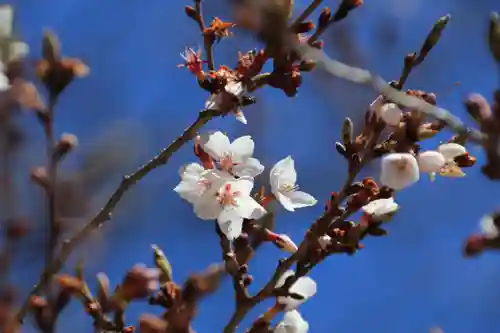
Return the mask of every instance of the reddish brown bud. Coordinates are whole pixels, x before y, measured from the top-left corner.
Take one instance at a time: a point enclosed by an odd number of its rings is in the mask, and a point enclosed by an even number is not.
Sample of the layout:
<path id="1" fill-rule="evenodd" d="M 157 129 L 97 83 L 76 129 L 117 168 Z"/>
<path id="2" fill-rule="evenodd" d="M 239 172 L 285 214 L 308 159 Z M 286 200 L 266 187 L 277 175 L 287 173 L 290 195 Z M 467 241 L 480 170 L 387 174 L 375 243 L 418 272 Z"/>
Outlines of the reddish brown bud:
<path id="1" fill-rule="evenodd" d="M 326 28 L 326 27 L 329 23 L 330 20 L 332 16 L 332 12 L 331 12 L 330 8 L 326 7 L 324 8 L 323 8 L 320 15 L 318 19 L 318 28 L 321 29 Z"/>
<path id="2" fill-rule="evenodd" d="M 194 8 L 190 6 L 185 6 L 185 12 L 188 17 L 195 20 L 196 19 L 198 14 Z"/>
<path id="3" fill-rule="evenodd" d="M 304 21 L 306 22 L 302 22 L 295 26 L 294 32 L 297 34 L 302 34 L 307 33 L 316 28 L 313 22 L 311 21 Z"/>
<path id="4" fill-rule="evenodd" d="M 465 243 L 464 252 L 464 256 L 468 257 L 480 255 L 484 250 L 485 248 L 485 242 L 486 240 L 484 236 L 475 234 L 468 237 Z"/>
<path id="5" fill-rule="evenodd" d="M 465 153 L 465 154 L 455 157 L 455 159 L 454 160 L 457 165 L 462 168 L 467 167 L 472 167 L 476 162 L 476 158 L 472 156 L 469 155 L 469 153 Z"/>

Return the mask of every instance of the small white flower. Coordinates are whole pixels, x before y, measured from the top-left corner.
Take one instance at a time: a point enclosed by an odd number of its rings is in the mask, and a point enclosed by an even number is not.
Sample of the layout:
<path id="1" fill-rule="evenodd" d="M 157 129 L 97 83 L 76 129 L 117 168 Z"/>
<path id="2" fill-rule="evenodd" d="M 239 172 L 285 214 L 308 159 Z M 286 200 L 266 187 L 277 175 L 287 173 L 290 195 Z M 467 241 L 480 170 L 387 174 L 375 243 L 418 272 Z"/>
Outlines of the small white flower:
<path id="1" fill-rule="evenodd" d="M 466 153 L 467 151 L 465 147 L 459 144 L 455 143 L 446 143 L 441 145 L 440 145 L 437 150 L 439 152 L 443 155 L 447 162 L 453 161 L 455 158 Z"/>
<path id="2" fill-rule="evenodd" d="M 381 107 L 385 104 L 385 98 L 381 95 L 379 95 L 370 105 L 369 107 L 370 111 L 374 112 L 375 114 L 380 115 L 380 111 Z"/>
<path id="3" fill-rule="evenodd" d="M 381 163 L 381 169 L 380 182 L 384 185 L 397 191 L 416 183 L 419 179 L 419 170 L 417 160 L 412 154 L 406 153 L 394 153 L 383 156 Z"/>
<path id="4" fill-rule="evenodd" d="M 242 82 L 232 81 L 229 81 L 224 88 L 225 92 L 237 98 L 239 104 L 234 110 L 228 110 L 234 114 L 237 120 L 244 124 L 247 124 L 247 121 L 239 105 L 242 103 L 244 92 L 245 94 L 245 89 Z M 224 99 L 222 92 L 217 94 L 212 94 L 209 98 L 205 103 L 205 108 L 211 110 L 219 110 Z"/>
<path id="5" fill-rule="evenodd" d="M 273 194 L 286 210 L 293 212 L 296 208 L 308 207 L 316 204 L 317 200 L 309 194 L 298 190 L 298 186 L 296 185 L 297 179 L 297 174 L 294 165 L 294 161 L 290 155 L 276 163 L 270 172 L 270 180 L 271 190 Z"/>
<path id="6" fill-rule="evenodd" d="M 289 236 L 285 234 L 279 234 L 273 242 L 276 246 L 285 251 L 292 254 L 296 252 L 298 248 L 297 246 Z"/>
<path id="7" fill-rule="evenodd" d="M 285 307 L 284 310 L 289 311 L 294 310 L 317 292 L 317 286 L 315 281 L 311 278 L 307 276 L 299 277 L 296 282 L 289 288 L 289 292 L 297 294 L 303 297 L 302 300 L 295 299 L 289 296 L 280 296 L 277 298 L 277 302 Z M 294 272 L 291 270 L 287 270 L 281 277 L 276 285 L 277 288 L 283 286 L 285 282 L 288 277 L 294 275 Z"/>
<path id="8" fill-rule="evenodd" d="M 388 125 L 393 126 L 398 126 L 401 120 L 402 116 L 402 112 L 400 108 L 395 104 L 393 103 L 386 103 L 379 109 L 379 113 L 378 114 L 383 121 Z"/>
<path id="9" fill-rule="evenodd" d="M 181 181 L 174 189 L 182 198 L 192 204 L 207 197 L 214 198 L 217 192 L 224 183 L 233 178 L 228 174 L 218 170 L 206 170 L 200 165 L 196 163 L 192 163 L 183 167 L 180 171 Z"/>
<path id="10" fill-rule="evenodd" d="M 417 155 L 417 159 L 420 172 L 425 173 L 440 172 L 446 162 L 446 160 L 443 154 L 437 151 L 425 151 Z"/>
<path id="11" fill-rule="evenodd" d="M 292 310 L 285 313 L 282 321 L 279 322 L 274 331 L 274 333 L 307 333 L 309 330 L 309 326 L 308 322 L 303 319 L 300 313 L 296 310 Z"/>
<path id="12" fill-rule="evenodd" d="M 254 142 L 250 136 L 243 136 L 238 138 L 231 143 L 228 137 L 221 132 L 219 131 L 206 135 L 200 135 L 200 142 L 202 149 L 218 162 L 222 170 L 229 172 L 240 177 L 250 177 L 252 178 L 260 174 L 264 170 L 264 166 L 260 163 L 258 159 L 252 158 L 254 150 Z"/>
<path id="13" fill-rule="evenodd" d="M 217 219 L 222 232 L 225 234 L 228 239 L 232 240 L 238 237 L 241 233 L 243 219 L 257 219 L 263 216 L 266 212 L 264 208 L 257 203 L 250 195 L 252 189 L 254 184 L 252 180 L 248 179 L 239 179 L 226 182 L 218 191 L 216 196 L 209 197 L 203 196 L 202 199 L 194 202 L 194 212 L 200 219 L 209 220 Z"/>
<path id="14" fill-rule="evenodd" d="M 332 244 L 332 239 L 331 237 L 327 235 L 322 235 L 324 236 L 319 237 L 318 241 L 320 245 L 320 247 L 324 250 L 330 245 Z"/>
<path id="15" fill-rule="evenodd" d="M 500 235 L 500 231 L 496 225 L 494 221 L 494 217 L 491 215 L 485 215 L 480 221 L 480 227 L 482 231 L 486 237 L 492 239 L 497 237 Z"/>
<path id="16" fill-rule="evenodd" d="M 392 215 L 399 209 L 399 205 L 394 201 L 394 198 L 390 198 L 378 199 L 371 202 L 361 208 L 364 213 L 368 215 L 372 218 L 379 221 L 384 220 Z"/>
<path id="17" fill-rule="evenodd" d="M 467 153 L 467 151 L 465 147 L 459 144 L 455 143 L 447 143 L 439 146 L 438 150 L 444 157 L 446 161 L 445 165 L 443 167 L 440 172 L 440 176 L 447 177 L 463 177 L 466 175 L 459 166 L 455 163 L 454 159 L 457 157 Z"/>

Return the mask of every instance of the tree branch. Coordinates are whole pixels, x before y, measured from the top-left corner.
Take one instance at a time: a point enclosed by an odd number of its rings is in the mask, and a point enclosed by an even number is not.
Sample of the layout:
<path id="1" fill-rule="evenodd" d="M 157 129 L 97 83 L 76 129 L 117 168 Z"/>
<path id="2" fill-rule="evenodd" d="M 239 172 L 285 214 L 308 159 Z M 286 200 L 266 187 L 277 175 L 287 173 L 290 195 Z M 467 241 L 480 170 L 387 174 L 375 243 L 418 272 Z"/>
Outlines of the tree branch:
<path id="1" fill-rule="evenodd" d="M 179 150 L 183 145 L 191 140 L 196 136 L 198 131 L 211 119 L 220 115 L 221 113 L 215 110 L 205 110 L 200 112 L 198 118 L 178 138 L 156 156 L 133 173 L 123 178 L 119 186 L 102 209 L 74 236 L 70 239 L 64 242 L 60 254 L 56 257 L 45 267 L 43 272 L 40 277 L 39 281 L 32 290 L 17 314 L 17 319 L 22 323 L 23 319 L 27 313 L 29 297 L 40 292 L 50 280 L 50 277 L 59 271 L 62 267 L 72 251 L 88 237 L 93 230 L 101 226 L 110 219 L 113 211 L 118 203 L 126 192 L 134 185 L 143 178 L 151 171 L 167 163 L 173 154 Z"/>

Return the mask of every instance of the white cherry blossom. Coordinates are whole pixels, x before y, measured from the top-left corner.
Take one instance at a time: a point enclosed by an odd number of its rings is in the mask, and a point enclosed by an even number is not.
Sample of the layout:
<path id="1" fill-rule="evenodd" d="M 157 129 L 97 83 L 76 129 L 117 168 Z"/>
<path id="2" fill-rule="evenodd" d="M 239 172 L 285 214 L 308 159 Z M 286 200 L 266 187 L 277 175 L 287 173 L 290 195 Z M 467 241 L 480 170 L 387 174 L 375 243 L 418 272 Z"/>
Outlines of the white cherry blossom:
<path id="1" fill-rule="evenodd" d="M 274 333 L 307 333 L 309 330 L 309 326 L 308 322 L 304 320 L 300 313 L 296 310 L 292 310 L 285 313 L 282 321 L 279 322 L 274 331 Z"/>
<path id="2" fill-rule="evenodd" d="M 381 163 L 381 167 L 380 182 L 384 185 L 397 191 L 407 187 L 415 183 L 419 180 L 419 170 L 416 158 L 411 153 L 391 153 L 383 157 Z"/>
<path id="3" fill-rule="evenodd" d="M 296 186 L 297 178 L 297 174 L 294 165 L 294 161 L 290 155 L 276 163 L 270 172 L 270 180 L 271 190 L 276 199 L 277 199 L 286 210 L 293 211 L 297 208 L 308 207 L 316 204 L 317 200 L 309 194 L 299 190 L 298 184 Z"/>
<path id="4" fill-rule="evenodd" d="M 2 92 L 8 90 L 11 86 L 8 78 L 6 74 L 5 73 L 5 66 L 0 60 L 0 92 Z"/>
<path id="5" fill-rule="evenodd" d="M 387 198 L 379 199 L 372 201 L 366 205 L 361 208 L 363 212 L 372 218 L 381 221 L 391 216 L 399 209 L 399 205 L 394 201 L 394 198 L 390 197 L 392 198 Z"/>
<path id="6" fill-rule="evenodd" d="M 490 214 L 483 217 L 480 221 L 480 226 L 481 230 L 487 238 L 488 238 L 492 239 L 497 237 L 500 235 L 500 231 L 496 225 L 494 221 L 494 217 Z"/>
<path id="7" fill-rule="evenodd" d="M 183 199 L 193 204 L 197 201 L 209 198 L 214 198 L 217 192 L 224 183 L 233 178 L 228 174 L 218 170 L 206 170 L 200 164 L 192 163 L 183 167 L 180 171 L 181 181 L 174 189 Z"/>
<path id="8" fill-rule="evenodd" d="M 398 126 L 401 120 L 402 116 L 402 112 L 401 110 L 396 104 L 392 103 L 385 103 L 379 110 L 378 116 L 388 125 L 393 126 Z"/>
<path id="9" fill-rule="evenodd" d="M 425 151 L 417 155 L 417 159 L 420 172 L 425 173 L 440 172 L 446 162 L 446 160 L 443 154 L 437 151 Z"/>
<path id="10" fill-rule="evenodd" d="M 444 177 L 463 177 L 466 175 L 459 166 L 455 163 L 454 159 L 459 156 L 463 155 L 467 153 L 467 149 L 463 146 L 459 144 L 455 143 L 446 143 L 439 146 L 438 150 L 444 157 L 446 161 L 445 165 L 444 165 L 439 174 Z"/>
<path id="11" fill-rule="evenodd" d="M 205 198 L 194 202 L 194 212 L 200 218 L 206 220 L 212 220 L 216 219 L 222 231 L 228 239 L 232 240 L 238 237 L 241 233 L 243 219 L 257 219 L 261 217 L 266 213 L 265 209 L 250 196 L 250 194 L 254 184 L 252 180 L 248 179 L 239 179 L 226 182 L 219 190 L 216 196 Z"/>
<path id="12" fill-rule="evenodd" d="M 297 294 L 304 298 L 301 300 L 295 299 L 289 296 L 281 296 L 277 297 L 277 302 L 284 306 L 284 311 L 290 311 L 294 310 L 317 292 L 317 286 L 315 281 L 311 278 L 307 276 L 299 277 L 296 282 L 289 288 L 289 292 Z M 281 276 L 276 286 L 278 288 L 284 285 L 287 278 L 295 274 L 292 270 L 288 270 Z"/>
<path id="13" fill-rule="evenodd" d="M 254 150 L 254 142 L 251 138 L 251 136 L 243 136 L 238 138 L 231 143 L 228 137 L 219 131 L 213 133 L 201 135 L 200 140 L 201 148 L 217 161 L 221 169 L 231 173 L 239 177 L 250 177 L 252 178 L 260 174 L 264 170 L 264 166 L 260 163 L 258 159 L 252 157 Z"/>
<path id="14" fill-rule="evenodd" d="M 234 81 L 229 81 L 224 88 L 225 92 L 231 96 L 235 97 L 238 101 L 238 104 L 241 104 L 245 89 L 242 82 Z M 219 110 L 224 98 L 223 92 L 216 94 L 212 94 L 206 102 L 205 104 L 205 108 L 211 110 Z M 247 121 L 239 105 L 234 110 L 230 110 L 235 116 L 237 120 L 244 124 L 247 124 Z"/>

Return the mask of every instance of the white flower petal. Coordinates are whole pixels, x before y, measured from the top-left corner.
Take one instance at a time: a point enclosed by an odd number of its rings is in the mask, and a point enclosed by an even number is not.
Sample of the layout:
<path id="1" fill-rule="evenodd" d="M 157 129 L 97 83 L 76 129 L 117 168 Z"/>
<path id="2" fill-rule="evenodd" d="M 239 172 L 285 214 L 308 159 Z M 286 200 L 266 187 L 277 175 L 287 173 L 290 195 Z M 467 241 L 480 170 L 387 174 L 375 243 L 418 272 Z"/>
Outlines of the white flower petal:
<path id="1" fill-rule="evenodd" d="M 199 199 L 203 192 L 203 189 L 199 186 L 197 182 L 193 181 L 181 181 L 174 189 L 175 192 L 178 193 L 181 198 L 191 203 L 193 203 L 197 200 Z"/>
<path id="2" fill-rule="evenodd" d="M 373 201 L 362 207 L 363 212 L 367 214 L 376 218 L 391 214 L 395 212 L 399 209 L 399 205 L 395 202 L 393 198 L 385 198 L 383 199 L 378 199 Z"/>
<path id="3" fill-rule="evenodd" d="M 254 186 L 254 184 L 253 179 L 247 178 L 241 178 L 227 183 L 231 186 L 231 191 L 235 192 L 239 192 L 241 197 L 245 197 L 249 196 Z"/>
<path id="4" fill-rule="evenodd" d="M 387 124 L 391 126 L 395 126 L 399 125 L 400 122 L 402 117 L 402 112 L 401 110 L 396 104 L 392 103 L 385 103 L 381 108 L 379 112 L 381 119 Z"/>
<path id="5" fill-rule="evenodd" d="M 244 196 L 236 198 L 237 204 L 236 210 L 241 217 L 249 219 L 258 219 L 266 214 L 266 210 L 255 200 L 249 196 Z"/>
<path id="6" fill-rule="evenodd" d="M 393 153 L 383 156 L 381 163 L 381 167 L 380 182 L 384 185 L 389 187 L 397 191 L 416 183 L 419 179 L 419 170 L 417 161 L 413 155 L 408 153 Z"/>
<path id="7" fill-rule="evenodd" d="M 307 207 L 315 205 L 317 201 L 314 197 L 309 194 L 302 191 L 293 191 L 289 192 L 283 194 L 289 198 L 294 208 L 300 208 Z"/>
<path id="8" fill-rule="evenodd" d="M 447 143 L 439 146 L 437 150 L 445 157 L 446 161 L 450 161 L 454 160 L 455 157 L 465 154 L 467 151 L 465 147 L 459 144 L 455 143 Z"/>
<path id="9" fill-rule="evenodd" d="M 480 227 L 485 236 L 489 238 L 495 238 L 499 236 L 500 235 L 500 231 L 496 225 L 495 225 L 493 217 L 490 215 L 485 215 L 480 221 Z"/>
<path id="10" fill-rule="evenodd" d="M 274 194 L 279 191 L 279 186 L 285 184 L 291 185 L 291 186 L 295 185 L 297 180 L 297 176 L 296 171 L 294 166 L 294 162 L 293 157 L 289 156 L 277 162 L 273 167 L 270 172 L 270 183 Z"/>
<path id="11" fill-rule="evenodd" d="M 232 81 L 228 83 L 227 83 L 225 87 L 226 92 L 227 92 L 234 95 L 238 97 L 242 95 L 244 92 L 245 91 L 243 86 L 242 82 L 238 82 Z"/>
<path id="12" fill-rule="evenodd" d="M 309 329 L 309 324 L 302 317 L 299 312 L 295 310 L 292 310 L 285 313 L 283 319 L 277 326 L 274 333 L 307 333 Z"/>
<path id="13" fill-rule="evenodd" d="M 294 275 L 294 271 L 292 270 L 286 270 L 281 276 L 275 286 L 277 288 L 283 286 L 286 281 L 288 277 Z"/>
<path id="14" fill-rule="evenodd" d="M 232 171 L 236 176 L 241 177 L 248 177 L 253 178 L 259 175 L 264 171 L 264 167 L 260 162 L 258 159 L 250 157 L 246 161 L 241 163 L 234 166 L 233 165 Z"/>
<path id="15" fill-rule="evenodd" d="M 237 238 L 241 235 L 243 222 L 243 218 L 238 214 L 234 208 L 230 207 L 231 208 L 225 208 L 221 213 L 217 220 L 221 230 L 224 234 L 229 240 L 233 240 Z"/>
<path id="16" fill-rule="evenodd" d="M 295 208 L 293 204 L 291 199 L 287 196 L 283 194 L 280 192 L 273 192 L 274 195 L 277 200 L 287 211 L 294 212 L 295 210 Z"/>
<path id="17" fill-rule="evenodd" d="M 219 131 L 206 135 L 200 135 L 200 144 L 203 150 L 215 159 L 220 160 L 224 155 L 230 151 L 231 144 L 228 137 Z"/>
<path id="18" fill-rule="evenodd" d="M 240 122 L 244 124 L 247 124 L 247 120 L 243 112 L 244 111 L 238 110 L 234 113 L 236 119 Z"/>
<path id="19" fill-rule="evenodd" d="M 426 173 L 435 172 L 440 172 L 441 168 L 446 164 L 446 160 L 443 154 L 437 151 L 424 151 L 426 152 L 419 153 L 417 157 L 418 164 L 420 172 Z"/>
<path id="20" fill-rule="evenodd" d="M 324 236 L 319 237 L 318 241 L 322 249 L 326 249 L 332 242 L 332 241 L 331 237 L 327 235 L 322 235 Z"/>
<path id="21" fill-rule="evenodd" d="M 29 46 L 25 42 L 19 41 L 15 41 L 10 44 L 9 49 L 9 59 L 7 60 L 11 61 L 16 59 L 20 59 L 24 58 L 28 55 L 29 51 Z"/>
<path id="22" fill-rule="evenodd" d="M 289 236 L 285 234 L 280 234 L 277 240 L 275 241 L 281 249 L 287 252 L 292 254 L 296 252 L 298 248 L 297 246 Z"/>
<path id="23" fill-rule="evenodd" d="M 0 6 L 0 36 L 3 37 L 11 37 L 12 33 L 13 21 L 13 8 L 11 5 L 3 4 L 1 5 Z"/>
<path id="24" fill-rule="evenodd" d="M 214 220 L 218 218 L 221 213 L 223 209 L 215 196 L 212 198 L 205 198 L 198 200 L 194 202 L 194 212 L 198 218 L 205 220 Z"/>
<path id="25" fill-rule="evenodd" d="M 305 277 L 301 277 L 290 287 L 290 292 L 296 293 L 303 296 L 306 299 L 312 297 L 317 291 L 317 285 L 315 281 L 311 278 L 307 276 L 303 276 Z"/>
<path id="26" fill-rule="evenodd" d="M 182 180 L 186 177 L 190 178 L 191 177 L 200 177 L 202 173 L 206 171 L 203 166 L 197 163 L 191 163 L 182 167 L 179 171 L 179 173 L 181 177 Z"/>
<path id="27" fill-rule="evenodd" d="M 242 136 L 233 141 L 230 145 L 230 150 L 232 153 L 234 162 L 243 162 L 249 158 L 253 155 L 255 145 L 253 139 L 252 141 L 251 136 Z"/>
<path id="28" fill-rule="evenodd" d="M 1 92 L 8 90 L 10 87 L 11 86 L 9 80 L 6 75 L 2 72 L 0 72 L 0 91 L 3 91 Z"/>

